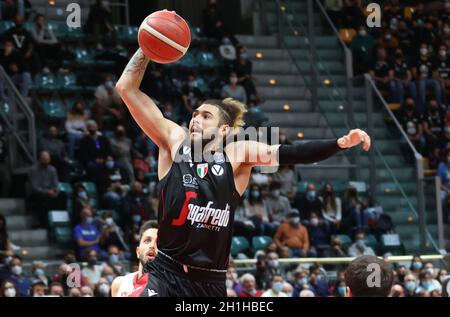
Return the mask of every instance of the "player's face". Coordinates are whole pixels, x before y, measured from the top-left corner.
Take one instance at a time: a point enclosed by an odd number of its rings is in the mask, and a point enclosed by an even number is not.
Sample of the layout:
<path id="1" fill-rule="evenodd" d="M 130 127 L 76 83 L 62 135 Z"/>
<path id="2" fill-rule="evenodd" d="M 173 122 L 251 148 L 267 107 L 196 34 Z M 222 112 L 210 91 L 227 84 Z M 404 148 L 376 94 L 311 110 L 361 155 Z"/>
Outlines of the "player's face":
<path id="1" fill-rule="evenodd" d="M 191 141 L 200 140 L 204 138 L 209 139 L 217 132 L 217 128 L 219 127 L 220 115 L 219 109 L 212 105 L 207 104 L 203 104 L 193 112 L 191 120 L 189 126 L 190 137 Z"/>
<path id="2" fill-rule="evenodd" d="M 157 243 L 156 245 L 157 237 L 157 228 L 152 228 L 145 231 L 142 237 L 139 245 L 136 250 L 137 252 L 137 256 L 143 267 L 148 261 L 152 262 L 155 258 L 157 253 Z"/>

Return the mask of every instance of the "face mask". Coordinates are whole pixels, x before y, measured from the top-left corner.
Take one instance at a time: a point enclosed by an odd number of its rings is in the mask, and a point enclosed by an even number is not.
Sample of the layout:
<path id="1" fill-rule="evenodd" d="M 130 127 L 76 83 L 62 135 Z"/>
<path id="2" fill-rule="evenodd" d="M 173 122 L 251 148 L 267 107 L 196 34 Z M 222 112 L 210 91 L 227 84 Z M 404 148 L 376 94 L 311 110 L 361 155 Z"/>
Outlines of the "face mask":
<path id="1" fill-rule="evenodd" d="M 364 37 L 365 36 L 367 35 L 367 31 L 365 30 L 360 30 L 359 33 L 359 35 Z"/>
<path id="2" fill-rule="evenodd" d="M 168 111 L 164 113 L 165 117 L 171 117 L 173 113 L 169 111 Z"/>
<path id="3" fill-rule="evenodd" d="M 88 259 L 88 264 L 89 266 L 93 266 L 97 264 L 97 262 L 96 258 L 92 258 Z"/>
<path id="4" fill-rule="evenodd" d="M 421 48 L 420 50 L 420 54 L 423 55 L 427 55 L 428 51 L 427 48 Z"/>
<path id="5" fill-rule="evenodd" d="M 312 218 L 311 221 L 310 220 L 312 226 L 318 226 L 319 222 L 319 219 L 317 218 Z"/>
<path id="6" fill-rule="evenodd" d="M 226 282 L 226 288 L 228 289 L 232 289 L 234 284 L 232 280 L 227 279 Z"/>
<path id="7" fill-rule="evenodd" d="M 113 89 L 113 85 L 114 86 L 112 81 L 109 81 L 105 83 L 105 88 L 109 89 Z"/>
<path id="8" fill-rule="evenodd" d="M 440 280 L 441 284 L 445 283 L 446 280 L 450 278 L 450 275 L 443 275 L 439 277 L 439 282 Z"/>
<path id="9" fill-rule="evenodd" d="M 114 222 L 113 218 L 106 218 L 105 222 L 106 224 L 106 225 L 110 226 L 114 224 Z"/>
<path id="10" fill-rule="evenodd" d="M 110 286 L 106 284 L 101 284 L 99 287 L 99 291 L 100 293 L 105 295 L 109 294 L 110 288 Z"/>
<path id="11" fill-rule="evenodd" d="M 247 52 L 242 52 L 244 53 L 240 53 L 240 55 L 239 55 L 241 59 L 246 60 L 250 59 L 249 58 L 249 56 Z"/>
<path id="12" fill-rule="evenodd" d="M 316 196 L 316 192 L 314 191 L 309 191 L 306 193 L 306 197 L 309 201 L 313 201 L 314 200 Z"/>
<path id="13" fill-rule="evenodd" d="M 434 270 L 431 268 L 430 268 L 426 270 L 427 273 L 431 275 L 434 275 Z"/>
<path id="14" fill-rule="evenodd" d="M 105 276 L 105 277 L 111 285 L 112 281 L 113 283 L 114 277 L 114 276 L 110 274 L 108 275 Z"/>
<path id="15" fill-rule="evenodd" d="M 35 277 L 39 277 L 45 275 L 45 273 L 43 269 L 36 269 L 34 272 Z"/>
<path id="16" fill-rule="evenodd" d="M 446 27 L 444 29 L 444 33 L 449 34 L 450 32 L 450 28 Z"/>
<path id="17" fill-rule="evenodd" d="M 277 291 L 277 293 L 282 291 L 282 286 L 283 286 L 282 282 L 274 282 L 272 288 L 276 293 Z"/>
<path id="18" fill-rule="evenodd" d="M 114 161 L 110 161 L 112 160 L 108 161 L 105 163 L 105 164 L 108 169 L 112 169 L 114 166 Z"/>
<path id="19" fill-rule="evenodd" d="M 5 258 L 4 261 L 5 265 L 8 266 L 9 266 L 10 261 L 11 263 L 12 258 L 13 257 L 9 256 Z"/>
<path id="20" fill-rule="evenodd" d="M 439 53 L 442 57 L 446 57 L 447 53 L 446 50 L 440 50 Z"/>
<path id="21" fill-rule="evenodd" d="M 18 265 L 16 265 L 12 267 L 11 272 L 16 275 L 21 275 L 22 273 L 22 267 Z"/>
<path id="22" fill-rule="evenodd" d="M 364 240 L 357 240 L 356 243 L 357 246 L 364 247 L 365 245 Z"/>
<path id="23" fill-rule="evenodd" d="M 338 293 L 340 297 L 345 297 L 346 295 L 346 287 L 342 286 L 340 287 L 338 287 Z"/>
<path id="24" fill-rule="evenodd" d="M 231 273 L 231 274 L 234 280 L 237 280 L 238 278 L 238 274 L 235 272 Z"/>
<path id="25" fill-rule="evenodd" d="M 16 290 L 13 288 L 9 288 L 4 291 L 4 296 L 7 297 L 15 297 L 16 295 Z"/>
<path id="26" fill-rule="evenodd" d="M 238 81 L 237 77 L 230 77 L 230 83 L 232 84 L 236 84 Z"/>
<path id="27" fill-rule="evenodd" d="M 279 261 L 276 259 L 272 259 L 268 260 L 268 265 L 273 268 L 277 268 L 279 265 Z"/>
<path id="28" fill-rule="evenodd" d="M 112 263 L 118 263 L 119 261 L 119 256 L 116 254 L 111 254 L 109 257 L 109 262 Z"/>
<path id="29" fill-rule="evenodd" d="M 280 190 L 274 190 L 273 189 L 272 194 L 275 198 L 278 198 L 280 195 Z"/>
<path id="30" fill-rule="evenodd" d="M 256 289 L 252 289 L 252 290 L 248 292 L 253 296 L 257 295 L 256 294 Z"/>
<path id="31" fill-rule="evenodd" d="M 252 194 L 251 194 L 254 199 L 258 199 L 260 196 L 260 192 L 258 191 L 252 191 Z"/>
<path id="32" fill-rule="evenodd" d="M 133 222 L 136 223 L 140 223 L 141 221 L 141 215 L 133 215 Z"/>
<path id="33" fill-rule="evenodd" d="M 389 41 L 390 40 L 392 39 L 392 35 L 390 34 L 386 34 L 385 37 L 385 39 Z"/>
<path id="34" fill-rule="evenodd" d="M 305 277 L 301 278 L 300 278 L 298 282 L 299 285 L 304 285 L 308 284 L 308 279 Z"/>
<path id="35" fill-rule="evenodd" d="M 300 223 L 300 217 L 295 217 L 291 219 L 290 222 L 293 226 L 298 226 Z"/>
<path id="36" fill-rule="evenodd" d="M 97 131 L 95 130 L 89 130 L 89 134 L 92 136 L 95 136 L 97 133 Z"/>
<path id="37" fill-rule="evenodd" d="M 420 262 L 415 262 L 412 264 L 414 269 L 419 270 L 422 268 L 422 263 Z"/>
<path id="38" fill-rule="evenodd" d="M 426 280 L 422 282 L 422 286 L 427 290 L 432 286 L 432 281 L 428 280 Z"/>
<path id="39" fill-rule="evenodd" d="M 89 225 L 91 225 L 93 222 L 93 217 L 86 217 L 85 219 L 85 223 Z"/>
<path id="40" fill-rule="evenodd" d="M 196 86 L 196 84 L 195 80 L 190 81 L 188 83 L 188 87 L 193 88 L 197 87 Z"/>
<path id="41" fill-rule="evenodd" d="M 406 286 L 406 289 L 411 292 L 415 290 L 416 286 L 416 283 L 413 281 L 408 281 L 405 286 Z"/>
<path id="42" fill-rule="evenodd" d="M 83 200 L 87 200 L 88 198 L 88 196 L 86 192 L 84 191 L 78 193 L 78 197 Z"/>

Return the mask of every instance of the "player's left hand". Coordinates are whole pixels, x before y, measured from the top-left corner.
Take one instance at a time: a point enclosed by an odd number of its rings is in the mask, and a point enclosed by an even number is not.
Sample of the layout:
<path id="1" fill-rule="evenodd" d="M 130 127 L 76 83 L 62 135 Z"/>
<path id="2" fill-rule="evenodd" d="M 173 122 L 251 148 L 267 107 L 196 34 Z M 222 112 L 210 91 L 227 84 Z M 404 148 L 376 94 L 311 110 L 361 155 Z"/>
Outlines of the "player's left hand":
<path id="1" fill-rule="evenodd" d="M 338 146 L 342 148 L 350 148 L 356 146 L 361 143 L 363 144 L 363 148 L 366 152 L 370 149 L 371 143 L 371 139 L 369 135 L 364 131 L 359 129 L 353 129 L 346 135 L 338 139 Z"/>

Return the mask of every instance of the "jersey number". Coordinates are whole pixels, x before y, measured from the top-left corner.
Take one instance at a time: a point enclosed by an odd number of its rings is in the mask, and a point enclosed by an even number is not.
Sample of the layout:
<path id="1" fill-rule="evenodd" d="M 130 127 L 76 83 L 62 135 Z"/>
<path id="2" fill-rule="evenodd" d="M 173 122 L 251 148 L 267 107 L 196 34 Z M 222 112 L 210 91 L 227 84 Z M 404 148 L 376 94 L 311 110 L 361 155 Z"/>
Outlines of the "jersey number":
<path id="1" fill-rule="evenodd" d="M 186 192 L 185 195 L 185 200 L 179 216 L 177 219 L 172 220 L 172 222 L 171 224 L 175 226 L 180 226 L 184 225 L 185 222 L 188 214 L 188 204 L 190 200 L 190 199 L 198 197 L 196 192 Z"/>

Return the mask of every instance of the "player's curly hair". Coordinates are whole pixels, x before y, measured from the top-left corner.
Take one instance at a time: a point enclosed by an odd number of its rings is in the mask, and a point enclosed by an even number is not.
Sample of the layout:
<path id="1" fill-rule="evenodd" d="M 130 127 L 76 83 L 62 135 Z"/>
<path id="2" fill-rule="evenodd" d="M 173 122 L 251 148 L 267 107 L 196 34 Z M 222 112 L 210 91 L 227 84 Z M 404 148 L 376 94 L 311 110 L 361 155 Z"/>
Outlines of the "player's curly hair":
<path id="1" fill-rule="evenodd" d="M 210 99 L 203 102 L 203 104 L 207 104 L 215 106 L 219 109 L 220 113 L 220 118 L 219 125 L 228 124 L 232 128 L 237 129 L 244 126 L 245 122 L 244 123 L 243 116 L 245 112 L 247 112 L 246 106 L 241 102 L 235 99 L 231 98 L 226 98 L 222 100 L 216 99 Z"/>

